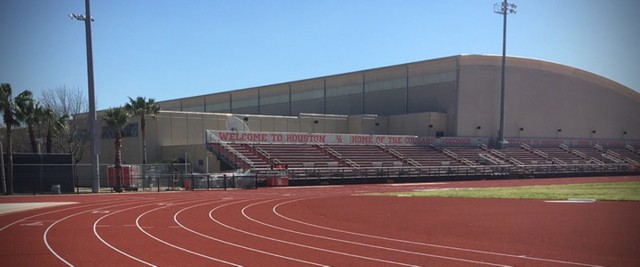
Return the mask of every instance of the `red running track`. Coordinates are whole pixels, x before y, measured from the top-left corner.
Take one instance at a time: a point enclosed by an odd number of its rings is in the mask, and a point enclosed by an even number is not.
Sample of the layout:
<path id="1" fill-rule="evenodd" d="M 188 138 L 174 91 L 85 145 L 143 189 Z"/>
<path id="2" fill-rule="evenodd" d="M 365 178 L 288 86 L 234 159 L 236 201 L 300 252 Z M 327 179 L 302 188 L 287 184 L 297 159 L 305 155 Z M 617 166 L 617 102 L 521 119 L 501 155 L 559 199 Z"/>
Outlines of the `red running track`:
<path id="1" fill-rule="evenodd" d="M 46 196 L 0 196 L 0 203 L 21 202 L 76 202 L 71 204 L 0 215 L 0 266 L 298 266 L 640 266 L 640 202 L 553 203 L 537 200 L 460 199 L 364 196 L 363 193 L 419 190 L 423 189 L 597 182 L 640 181 L 640 176 L 630 177 L 606 177 L 431 183 L 269 188 L 255 190 L 140 193 Z"/>

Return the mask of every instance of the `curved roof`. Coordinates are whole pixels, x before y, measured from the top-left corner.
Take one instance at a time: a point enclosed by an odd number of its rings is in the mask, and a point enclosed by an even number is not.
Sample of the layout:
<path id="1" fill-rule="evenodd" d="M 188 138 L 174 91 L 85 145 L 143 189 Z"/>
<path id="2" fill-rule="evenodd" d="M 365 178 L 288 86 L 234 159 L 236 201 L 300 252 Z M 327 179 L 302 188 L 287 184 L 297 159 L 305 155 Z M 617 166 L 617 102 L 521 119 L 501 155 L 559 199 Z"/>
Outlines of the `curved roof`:
<path id="1" fill-rule="evenodd" d="M 563 75 L 584 80 L 596 84 L 614 91 L 631 99 L 636 102 L 640 103 L 640 93 L 619 83 L 599 75 L 580 69 L 556 63 L 536 59 L 507 56 L 507 65 L 512 66 L 530 69 L 536 69 L 544 71 L 557 73 Z M 267 85 L 259 85 L 247 88 L 227 90 L 214 93 L 163 101 L 160 102 L 167 102 L 171 101 L 193 99 L 211 95 L 235 93 L 252 90 L 267 86 L 281 85 L 312 80 L 364 72 L 368 72 L 393 68 L 400 66 L 404 66 L 425 63 L 430 63 L 434 66 L 445 65 L 449 67 L 454 67 L 454 59 L 459 66 L 464 65 L 480 65 L 501 66 L 501 56 L 497 55 L 458 55 L 431 59 L 381 67 L 361 70 L 337 74 L 325 75 L 310 78 Z"/>
<path id="2" fill-rule="evenodd" d="M 640 93 L 619 83 L 602 76 L 580 69 L 556 63 L 535 59 L 508 56 L 506 60 L 508 66 L 523 67 L 521 68 L 536 69 L 556 73 L 588 81 L 609 89 L 626 96 L 640 103 Z M 489 55 L 459 55 L 459 65 L 501 65 L 501 56 Z"/>

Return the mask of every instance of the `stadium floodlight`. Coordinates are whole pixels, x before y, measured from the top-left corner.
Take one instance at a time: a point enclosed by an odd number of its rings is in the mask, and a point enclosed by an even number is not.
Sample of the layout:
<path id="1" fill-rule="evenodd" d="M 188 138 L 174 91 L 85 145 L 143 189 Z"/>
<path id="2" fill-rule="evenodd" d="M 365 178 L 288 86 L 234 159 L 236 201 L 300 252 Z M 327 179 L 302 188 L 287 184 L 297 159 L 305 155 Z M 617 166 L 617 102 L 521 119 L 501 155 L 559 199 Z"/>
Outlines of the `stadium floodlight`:
<path id="1" fill-rule="evenodd" d="M 504 117 L 505 95 L 505 76 L 506 54 L 506 40 L 507 18 L 507 14 L 516 14 L 517 5 L 509 3 L 505 0 L 501 3 L 494 4 L 494 11 L 495 13 L 503 15 L 503 45 L 502 56 L 501 79 L 500 109 L 500 124 L 497 141 L 498 141 L 498 148 L 500 149 L 504 148 L 507 142 L 504 137 L 505 122 Z"/>
<path id="2" fill-rule="evenodd" d="M 99 144 L 100 138 L 99 136 L 97 116 L 95 101 L 94 76 L 93 71 L 92 41 L 91 34 L 91 22 L 95 20 L 90 16 L 90 0 L 85 0 L 85 15 L 69 14 L 69 18 L 84 21 L 85 26 L 86 40 L 87 66 L 88 80 L 89 113 L 90 135 L 90 151 L 92 175 L 93 182 L 92 185 L 92 193 L 98 193 L 100 188 L 99 155 Z"/>
<path id="3" fill-rule="evenodd" d="M 515 4 L 509 3 L 505 0 L 506 1 L 494 4 L 494 13 L 502 14 L 503 15 L 506 13 L 511 14 L 515 14 L 517 11 L 517 5 Z"/>
<path id="4" fill-rule="evenodd" d="M 68 16 L 72 19 L 74 19 L 82 21 L 86 20 L 86 17 L 84 15 L 80 14 L 80 15 L 72 13 Z M 92 22 L 96 20 L 93 17 L 92 16 L 91 19 Z"/>

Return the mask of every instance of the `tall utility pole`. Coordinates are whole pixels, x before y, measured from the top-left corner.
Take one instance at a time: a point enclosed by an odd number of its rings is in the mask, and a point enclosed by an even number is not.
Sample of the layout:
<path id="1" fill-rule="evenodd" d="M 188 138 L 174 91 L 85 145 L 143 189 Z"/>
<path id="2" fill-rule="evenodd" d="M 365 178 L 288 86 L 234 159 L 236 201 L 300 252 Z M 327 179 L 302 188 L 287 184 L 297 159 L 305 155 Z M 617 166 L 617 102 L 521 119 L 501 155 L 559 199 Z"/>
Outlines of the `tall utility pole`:
<path id="1" fill-rule="evenodd" d="M 503 43 L 502 56 L 501 79 L 501 85 L 500 108 L 500 126 L 497 139 L 499 149 L 504 148 L 507 142 L 504 137 L 505 123 L 504 115 L 505 103 L 505 76 L 506 54 L 506 43 L 507 21 L 507 14 L 516 14 L 517 5 L 509 3 L 505 0 L 501 3 L 494 4 L 494 12 L 503 16 Z"/>
<path id="2" fill-rule="evenodd" d="M 92 180 L 93 180 L 92 187 L 92 193 L 98 193 L 100 188 L 99 156 L 99 136 L 97 116 L 95 101 L 94 76 L 93 71 L 92 41 L 91 30 L 91 23 L 93 19 L 90 12 L 90 0 L 85 0 L 85 15 L 70 14 L 69 16 L 73 19 L 84 21 L 85 24 L 86 38 L 87 64 L 88 80 L 89 114 L 90 138 L 90 149 Z"/>

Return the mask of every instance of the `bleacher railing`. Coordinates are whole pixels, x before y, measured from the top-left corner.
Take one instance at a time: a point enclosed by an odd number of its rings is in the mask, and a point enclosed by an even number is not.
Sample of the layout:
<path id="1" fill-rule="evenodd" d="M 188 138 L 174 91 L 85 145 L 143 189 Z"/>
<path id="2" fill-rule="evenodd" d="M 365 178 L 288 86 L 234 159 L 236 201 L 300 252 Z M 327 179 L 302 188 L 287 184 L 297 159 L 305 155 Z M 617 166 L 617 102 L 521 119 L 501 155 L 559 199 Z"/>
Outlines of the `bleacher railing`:
<path id="1" fill-rule="evenodd" d="M 525 177 L 548 176 L 593 175 L 599 175 L 640 174 L 637 167 L 629 164 L 568 164 L 564 165 L 554 164 L 539 164 L 535 165 L 490 165 L 468 166 L 399 166 L 377 167 L 363 167 L 358 169 L 347 167 L 321 168 L 291 168 L 287 170 L 288 176 L 290 181 L 301 181 L 299 182 L 329 180 L 335 181 L 342 180 L 360 180 L 365 181 L 379 179 L 403 179 L 437 177 L 459 177 L 463 178 L 476 177 Z M 259 173 L 262 170 L 255 170 Z"/>
<path id="2" fill-rule="evenodd" d="M 219 144 L 225 149 L 235 156 L 236 157 L 244 162 L 252 168 L 256 165 L 249 159 L 229 145 L 225 142 L 219 139 L 216 135 L 210 134 L 208 132 L 207 136 L 209 140 L 207 140 L 209 144 L 210 143 L 215 143 Z"/>

